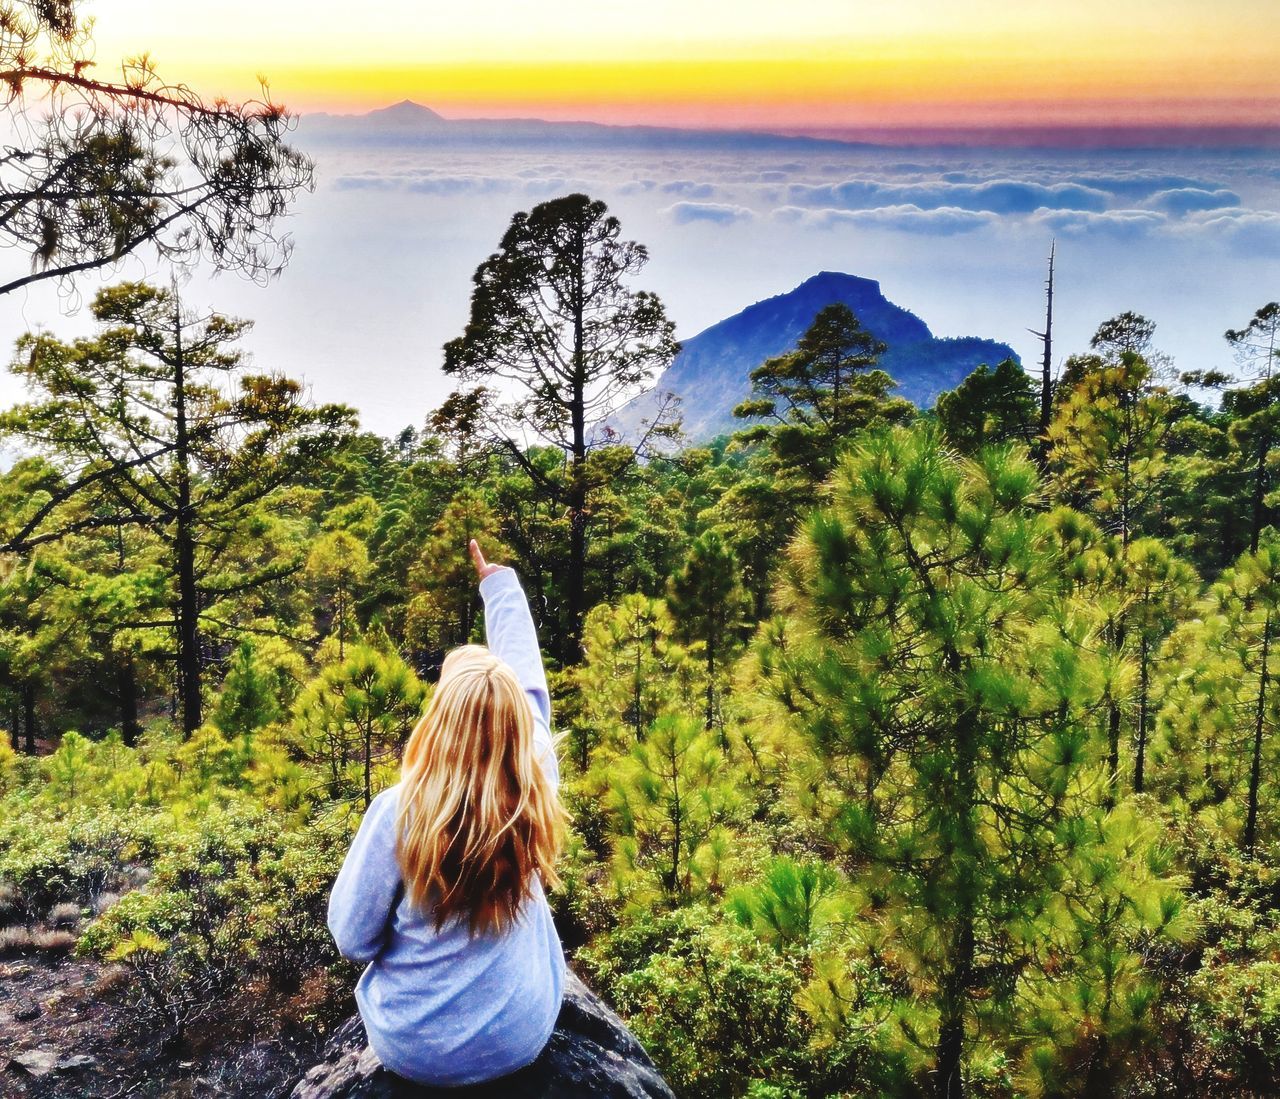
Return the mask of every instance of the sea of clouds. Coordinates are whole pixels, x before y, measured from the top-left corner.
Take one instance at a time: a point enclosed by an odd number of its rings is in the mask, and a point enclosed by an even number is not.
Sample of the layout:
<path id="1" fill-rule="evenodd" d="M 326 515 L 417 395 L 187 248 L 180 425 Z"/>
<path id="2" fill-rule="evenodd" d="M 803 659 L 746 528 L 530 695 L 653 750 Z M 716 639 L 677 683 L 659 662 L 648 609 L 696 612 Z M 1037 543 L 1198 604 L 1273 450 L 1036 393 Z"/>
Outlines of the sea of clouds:
<path id="1" fill-rule="evenodd" d="M 818 270 L 839 270 L 879 280 L 888 298 L 920 315 L 938 335 L 979 335 L 1009 342 L 1030 363 L 1038 357 L 1038 342 L 1028 330 L 1042 325 L 1044 265 L 1051 239 L 1058 243 L 1057 347 L 1063 355 L 1083 348 L 1100 320 L 1129 308 L 1157 321 L 1157 343 L 1184 369 L 1232 365 L 1222 332 L 1245 323 L 1256 308 L 1280 297 L 1280 173 L 1271 154 L 1241 150 L 1100 151 L 874 147 L 811 143 L 664 148 L 558 146 L 545 140 L 514 147 L 420 143 L 316 144 L 317 186 L 288 221 L 296 248 L 286 274 L 265 289 L 231 277 L 194 276 L 185 291 L 191 299 L 256 321 L 246 341 L 258 366 L 305 377 L 317 399 L 346 401 L 360 408 L 366 425 L 385 434 L 416 423 L 451 389 L 439 370 L 441 344 L 462 332 L 474 268 L 495 249 L 513 213 L 560 194 L 581 190 L 606 201 L 627 235 L 648 245 L 651 261 L 637 285 L 659 292 L 684 337 L 762 298 L 787 291 Z M 86 328 L 85 314 L 67 315 L 50 291 L 41 289 L 0 304 L 0 338 L 11 339 L 35 323 L 68 333 Z M 154 274 L 143 262 L 125 274 Z M 16 396 L 10 380 L 0 402 Z"/>

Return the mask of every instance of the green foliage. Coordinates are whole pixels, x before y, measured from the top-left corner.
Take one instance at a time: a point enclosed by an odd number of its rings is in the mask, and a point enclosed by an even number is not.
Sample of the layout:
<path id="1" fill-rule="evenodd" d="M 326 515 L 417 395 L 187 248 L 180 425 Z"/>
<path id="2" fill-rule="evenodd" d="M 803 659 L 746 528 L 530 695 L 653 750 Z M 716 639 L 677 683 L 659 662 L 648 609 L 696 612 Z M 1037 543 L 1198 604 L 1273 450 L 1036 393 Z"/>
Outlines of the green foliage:
<path id="1" fill-rule="evenodd" d="M 328 798 L 336 799 L 362 797 L 366 809 L 375 791 L 373 772 L 379 761 L 397 758 L 424 707 L 425 689 L 408 665 L 395 654 L 381 652 L 367 645 L 354 648 L 343 662 L 329 665 L 301 692 L 295 704 L 288 739 L 307 761 L 320 766 L 326 776 Z"/>
<path id="2" fill-rule="evenodd" d="M 238 647 L 210 718 L 212 722 L 226 737 L 247 737 L 278 719 L 283 711 L 277 692 L 277 681 L 258 658 L 255 645 L 246 639 Z"/>
<path id="3" fill-rule="evenodd" d="M 574 684 L 585 700 L 579 733 L 584 771 L 587 750 L 605 742 L 615 754 L 644 739 L 649 726 L 664 712 L 695 706 L 705 686 L 702 670 L 685 647 L 675 640 L 676 623 L 664 601 L 637 594 L 623 597 L 615 606 L 599 605 L 588 614 L 584 629 L 584 661 L 574 673 Z"/>
<path id="4" fill-rule="evenodd" d="M 1275 632 L 1280 621 L 1280 546 L 1273 541 L 1263 544 L 1255 555 L 1246 553 L 1212 588 L 1197 616 L 1172 634 L 1165 657 L 1169 675 L 1160 722 L 1161 742 L 1157 750 L 1161 790 L 1188 811 L 1211 818 L 1219 831 L 1236 837 L 1250 853 L 1258 842 L 1275 840 L 1275 732 L 1279 713 L 1274 685 L 1278 669 Z"/>
<path id="5" fill-rule="evenodd" d="M 717 735 L 692 718 L 664 714 L 647 730 L 645 738 L 607 766 L 606 780 L 609 791 L 608 804 L 615 846 L 614 873 L 620 889 L 633 903 L 652 900 L 655 895 L 671 900 L 685 900 L 696 891 L 718 884 L 720 867 L 729 838 L 724 826 L 738 799 L 733 770 Z"/>
<path id="6" fill-rule="evenodd" d="M 816 935 L 828 924 L 843 918 L 847 913 L 841 896 L 839 876 L 832 866 L 814 862 L 798 863 L 787 857 L 779 857 L 770 864 L 760 882 L 739 888 L 730 895 L 729 910 L 740 923 L 753 929 L 762 940 L 785 946 L 811 946 Z"/>
<path id="7" fill-rule="evenodd" d="M 90 927 L 79 944 L 80 951 L 124 964 L 134 977 L 135 1005 L 141 1015 L 180 1033 L 217 1013 L 225 996 L 248 981 L 260 979 L 278 987 L 295 988 L 303 975 L 337 958 L 323 918 L 329 887 L 338 864 L 331 839 L 313 830 L 282 832 L 258 806 L 234 802 L 202 814 L 198 828 L 180 828 L 166 841 L 146 890 L 127 894 Z"/>
<path id="8" fill-rule="evenodd" d="M 826 765 L 826 777 L 811 794 L 831 836 L 858 868 L 868 934 L 897 958 L 910 993 L 900 1001 L 904 1032 L 927 1055 L 923 1064 L 945 1081 L 982 1070 L 970 1038 L 1013 1008 L 1024 982 L 1060 932 L 1053 911 L 1086 860 L 1105 857 L 1107 829 L 1098 825 L 1099 760 L 1089 741 L 1104 675 L 1090 640 L 1095 608 L 1071 595 L 1049 525 L 1036 507 L 1037 475 L 1023 452 L 985 450 L 974 464 L 960 464 L 929 433 L 898 430 L 855 449 L 834 478 L 831 505 L 815 514 L 794 547 L 787 572 L 786 629 L 765 641 L 760 656 L 765 683 Z M 1088 895 L 1101 909 L 1071 908 L 1095 934 L 1103 919 L 1141 886 L 1149 895 L 1158 876 L 1140 881 L 1094 874 Z M 1088 955 L 1066 952 L 1060 980 L 1082 979 Z M 1133 916 L 1139 927 L 1152 913 L 1145 909 Z"/>
<path id="9" fill-rule="evenodd" d="M 836 303 L 823 308 L 800 339 L 795 350 L 766 361 L 751 372 L 752 398 L 733 409 L 736 417 L 764 419 L 766 423 L 739 433 L 744 441 L 766 441 L 778 467 L 800 475 L 811 484 L 822 481 L 833 467 L 838 451 L 855 433 L 875 424 L 900 423 L 910 419 L 914 411 L 909 402 L 889 395 L 896 383 L 883 371 L 874 368 L 887 347 L 866 330 L 847 305 Z"/>
<path id="10" fill-rule="evenodd" d="M 498 521 L 493 509 L 485 495 L 472 489 L 465 489 L 449 501 L 422 547 L 418 560 L 409 573 L 410 597 L 406 610 L 405 637 L 415 649 L 441 654 L 448 649 L 471 640 L 478 621 L 478 602 L 471 580 L 473 569 L 465 548 L 473 538 L 479 540 L 497 560 L 507 555 L 498 533 Z"/>
<path id="11" fill-rule="evenodd" d="M 717 531 L 703 532 L 692 544 L 683 568 L 671 578 L 669 589 L 669 604 L 685 640 L 695 643 L 700 649 L 706 664 L 705 723 L 708 729 L 723 721 L 720 704 L 725 669 L 738 645 L 746 598 L 739 581 L 737 563 L 732 552 Z"/>
<path id="12" fill-rule="evenodd" d="M 784 1086 L 795 1083 L 794 1070 L 802 1061 L 808 1035 L 803 1016 L 794 1010 L 794 1000 L 802 982 L 797 967 L 780 962 L 776 955 L 747 932 L 715 919 L 707 910 L 693 907 L 669 917 L 642 917 L 629 929 L 605 937 L 584 956 L 587 964 L 600 979 L 679 1094 L 695 1099 L 746 1095 L 753 1081 Z"/>
<path id="13" fill-rule="evenodd" d="M 1115 362 L 1101 362 L 1087 370 L 1062 400 L 1049 429 L 1050 461 L 1055 474 L 1054 488 L 1065 502 L 1095 511 L 1108 530 L 1125 542 L 1149 527 L 1167 477 L 1167 440 L 1172 427 L 1171 402 L 1165 389 L 1152 383 L 1152 368 L 1136 351 L 1124 350 Z"/>
<path id="14" fill-rule="evenodd" d="M 1039 412 L 1035 383 L 1016 361 L 1005 359 L 993 369 L 985 364 L 978 367 L 956 389 L 940 394 L 934 409 L 937 420 L 949 444 L 965 453 L 974 454 L 986 446 L 1018 441 L 1031 442 Z"/>
<path id="15" fill-rule="evenodd" d="M 339 660 L 345 657 L 345 645 L 355 629 L 354 608 L 370 570 L 369 557 L 364 542 L 346 530 L 336 529 L 327 532 L 314 543 L 307 557 L 306 570 L 308 581 L 321 597 L 319 607 L 332 618 L 332 634 L 337 639 Z"/>
<path id="16" fill-rule="evenodd" d="M 568 733 L 562 795 L 574 821 L 552 905 L 570 959 L 619 1007 L 681 1094 L 703 1097 L 1265 1095 L 1280 1091 L 1276 957 L 1280 957 L 1275 660 L 1276 307 L 1266 306 L 1228 340 L 1244 368 L 1238 381 L 1207 371 L 1184 381 L 1223 391 L 1217 408 L 1177 391 L 1145 317 L 1121 313 L 1066 365 L 1048 440 L 1031 440 L 1032 396 L 1016 363 L 978 370 L 918 424 L 876 367 L 876 343 L 845 310 L 825 310 L 798 349 L 756 370 L 755 412 L 775 417 L 741 437 L 637 460 L 636 451 L 589 421 L 674 350 L 659 302 L 626 286 L 645 256 L 598 204 L 578 196 L 521 215 L 477 282 L 471 326 L 449 353 L 465 389 L 417 429 L 391 439 L 348 431 L 345 412 L 305 408 L 292 382 L 247 377 L 235 365 L 236 321 L 183 315 L 165 292 L 128 284 L 100 296 L 98 333 L 72 343 L 32 334 L 16 367 L 35 394 L 4 421 L 36 451 L 0 476 L 0 762 L 0 927 L 9 951 L 67 942 L 62 923 L 87 918 L 80 949 L 125 970 L 124 1001 L 173 1037 L 222 1034 L 234 1014 L 320 1021 L 343 1009 L 354 973 L 335 959 L 324 919 L 327 893 L 363 804 L 389 781 L 445 649 L 483 636 L 467 538 L 518 567 L 547 649 L 557 726 Z M 528 322 L 560 341 L 573 331 L 539 309 L 582 274 L 614 264 L 590 337 L 631 336 L 622 362 L 585 343 L 587 388 L 536 373 L 550 343 L 516 346 Z M 189 400 L 184 460 L 175 425 L 177 389 Z M 515 374 L 517 409 L 486 383 Z M 558 231 L 589 236 L 581 267 Z M 181 386 L 173 368 L 178 333 L 188 342 Z"/>

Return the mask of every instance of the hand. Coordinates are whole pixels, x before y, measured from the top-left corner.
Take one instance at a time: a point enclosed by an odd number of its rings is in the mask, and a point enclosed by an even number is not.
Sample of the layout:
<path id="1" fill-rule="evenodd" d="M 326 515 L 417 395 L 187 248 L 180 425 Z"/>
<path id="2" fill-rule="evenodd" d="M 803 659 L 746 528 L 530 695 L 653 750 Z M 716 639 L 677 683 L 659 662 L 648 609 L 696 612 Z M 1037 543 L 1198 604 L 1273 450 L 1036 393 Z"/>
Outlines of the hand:
<path id="1" fill-rule="evenodd" d="M 469 551 L 477 572 L 479 579 L 483 580 L 494 573 L 507 568 L 508 566 L 488 563 L 476 540 L 472 539 L 469 544 Z"/>

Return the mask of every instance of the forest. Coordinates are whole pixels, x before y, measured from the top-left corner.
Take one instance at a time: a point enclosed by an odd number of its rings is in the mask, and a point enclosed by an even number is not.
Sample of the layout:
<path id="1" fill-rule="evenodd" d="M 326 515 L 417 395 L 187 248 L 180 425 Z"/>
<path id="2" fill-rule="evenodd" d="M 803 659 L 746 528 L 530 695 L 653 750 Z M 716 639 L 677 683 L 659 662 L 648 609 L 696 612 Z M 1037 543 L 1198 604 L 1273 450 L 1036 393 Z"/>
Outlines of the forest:
<path id="1" fill-rule="evenodd" d="M 683 437 L 674 400 L 630 437 L 610 429 L 610 415 L 658 376 L 679 348 L 663 301 L 642 287 L 648 254 L 599 200 L 573 193 L 518 212 L 474 277 L 467 326 L 443 351 L 454 393 L 392 439 L 363 430 L 352 408 L 314 403 L 300 381 L 249 366 L 240 345 L 250 322 L 189 301 L 179 278 L 114 282 L 92 295 L 90 335 L 23 334 L 8 359 L 27 396 L 0 415 L 0 774 L 0 963 L 38 975 L 90 965 L 123 1024 L 111 1041 L 138 1043 L 135 1094 L 273 1094 L 266 1078 L 215 1077 L 232 1049 L 270 1040 L 307 1050 L 350 1010 L 356 968 L 338 957 L 324 921 L 328 892 L 365 807 L 388 785 L 448 649 L 484 636 L 468 540 L 517 570 L 532 600 L 551 680 L 569 827 L 552 906 L 573 969 L 622 1015 L 685 1099 L 869 1096 L 1259 1096 L 1280 1093 L 1280 728 L 1279 380 L 1280 303 L 1264 303 L 1223 336 L 1232 371 L 1179 369 L 1148 317 L 1119 310 L 1051 373 L 989 363 L 923 411 L 895 394 L 881 344 L 843 304 L 821 309 L 794 350 L 756 365 L 738 431 L 702 444 Z M 137 246 L 273 275 L 288 259 L 269 229 L 311 168 L 283 145 L 280 109 L 199 102 L 141 70 L 121 86 L 82 79 L 74 20 L 56 5 L 33 8 L 69 64 L 61 74 L 2 57 L 11 70 L 84 91 L 107 129 L 41 137 L 0 194 L 0 234 L 40 259 L 14 286 L 110 266 Z M 153 149 L 185 142 L 188 177 Z M 165 1091 L 185 1071 L 206 1089 Z"/>
<path id="2" fill-rule="evenodd" d="M 1274 1094 L 1278 1049 L 1274 637 L 1280 621 L 1280 544 L 1274 536 L 1279 306 L 1270 302 L 1226 335 L 1239 374 L 1176 373 L 1147 318 L 1126 312 L 1104 321 L 1046 391 L 1014 361 L 981 368 L 925 412 L 894 396 L 877 341 L 842 304 L 822 309 L 794 351 L 758 365 L 740 432 L 697 447 L 680 438 L 675 407 L 630 441 L 600 425 L 676 348 L 661 300 L 628 286 L 647 256 L 599 202 L 575 194 L 521 213 L 476 276 L 468 327 L 445 351 L 456 394 L 393 440 L 362 432 L 351 409 L 307 403 L 296 381 L 247 371 L 236 348 L 247 321 L 190 310 L 176 288 L 121 282 L 96 294 L 91 336 L 24 335 L 11 358 L 30 398 L 0 415 L 0 430 L 21 455 L 0 478 L 5 570 L 0 597 L 0 691 L 9 732 L 0 755 L 0 950 L 7 956 L 76 954 L 119 966 L 127 1009 L 180 1048 L 256 1001 L 284 1024 L 322 1029 L 348 1006 L 353 970 L 337 958 L 323 921 L 328 888 L 369 798 L 389 783 L 445 650 L 483 635 L 467 540 L 517 568 L 534 603 L 552 676 L 571 827 L 553 908 L 574 966 L 623 1013 L 681 1096 Z"/>

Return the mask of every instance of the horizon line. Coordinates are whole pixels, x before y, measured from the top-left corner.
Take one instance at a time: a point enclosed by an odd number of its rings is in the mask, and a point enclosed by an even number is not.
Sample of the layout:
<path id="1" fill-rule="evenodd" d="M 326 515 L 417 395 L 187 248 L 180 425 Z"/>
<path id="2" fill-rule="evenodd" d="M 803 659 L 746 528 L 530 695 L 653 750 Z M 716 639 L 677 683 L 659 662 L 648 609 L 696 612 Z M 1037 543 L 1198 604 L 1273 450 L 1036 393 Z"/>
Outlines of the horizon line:
<path id="1" fill-rule="evenodd" d="M 602 120 L 588 117 L 565 119 L 546 118 L 533 114 L 451 116 L 409 97 L 377 107 L 347 112 L 324 110 L 290 112 L 300 119 L 310 117 L 355 120 L 409 106 L 424 113 L 421 121 L 449 124 L 506 123 L 537 123 L 552 127 L 590 126 L 614 130 L 671 131 L 695 134 L 752 136 L 888 146 L 939 145 L 1014 147 L 1104 148 L 1114 150 L 1200 147 L 1207 149 L 1271 150 L 1280 147 L 1280 124 L 1191 122 L 1185 123 L 1118 122 L 1111 125 L 1048 121 L 1039 125 L 1019 122 L 853 125 L 777 126 L 652 123 Z"/>

